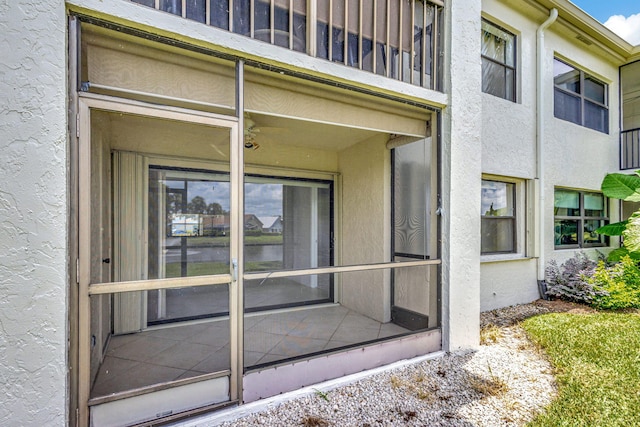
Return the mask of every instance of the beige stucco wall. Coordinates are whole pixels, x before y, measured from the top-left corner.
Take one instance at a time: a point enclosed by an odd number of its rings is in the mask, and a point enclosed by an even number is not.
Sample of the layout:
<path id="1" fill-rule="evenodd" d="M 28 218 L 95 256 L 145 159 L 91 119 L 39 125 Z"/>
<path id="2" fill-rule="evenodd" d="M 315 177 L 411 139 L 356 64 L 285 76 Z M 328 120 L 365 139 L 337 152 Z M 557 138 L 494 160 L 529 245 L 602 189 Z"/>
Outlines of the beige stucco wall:
<path id="1" fill-rule="evenodd" d="M 536 56 L 536 34 L 537 24 L 534 20 L 515 11 L 496 0 L 485 0 L 482 4 L 482 15 L 490 22 L 503 27 L 516 35 L 517 99 L 516 103 L 485 93 L 481 93 L 482 111 L 482 173 L 525 178 L 534 178 L 536 173 L 535 151 L 536 147 L 536 82 L 535 78 Z"/>
<path id="2" fill-rule="evenodd" d="M 536 32 L 539 22 L 530 15 L 513 9 L 496 0 L 483 0 L 482 5 L 482 16 L 490 22 L 503 27 L 516 35 L 516 70 L 517 80 L 516 103 L 482 92 L 482 172 L 493 176 L 531 180 L 536 179 Z M 532 241 L 535 237 L 532 232 L 534 227 L 533 205 L 529 204 L 527 213 L 523 202 L 525 186 L 518 186 L 518 219 L 520 223 L 526 221 L 529 232 L 523 226 L 518 230 L 518 254 L 514 255 L 481 257 L 480 302 L 482 311 L 533 301 L 539 297 L 536 275 L 536 259 L 532 258 Z"/>
<path id="3" fill-rule="evenodd" d="M 478 346 L 479 337 L 480 283 L 480 215 L 481 139 L 482 120 L 481 109 L 480 26 L 480 0 L 471 0 L 463 2 L 447 2 L 444 27 L 450 29 L 445 40 L 445 89 L 450 98 L 449 106 L 443 111 L 442 158 L 442 304 L 443 347 L 448 350 Z"/>
<path id="4" fill-rule="evenodd" d="M 554 250 L 553 196 L 555 187 L 562 187 L 598 191 L 605 174 L 619 171 L 619 135 L 620 127 L 619 74 L 619 65 L 611 55 L 598 55 L 593 50 L 585 49 L 584 44 L 574 38 L 563 36 L 563 27 L 554 25 L 550 28 L 545 41 L 546 49 L 544 82 L 548 91 L 544 118 L 546 147 L 544 157 L 546 174 L 544 186 L 541 190 L 545 192 L 547 201 L 545 212 L 545 227 L 543 231 L 545 238 L 545 265 L 553 258 L 560 262 L 574 255 L 577 250 Z M 554 54 L 608 84 L 609 110 L 609 134 L 604 133 L 558 119 L 553 116 L 553 71 L 552 64 Z M 609 215 L 612 223 L 619 220 L 619 202 L 611 199 Z M 599 252 L 609 252 L 607 248 L 583 250 L 593 258 L 597 258 Z M 612 237 L 610 246 L 615 248 L 619 241 Z"/>
<path id="5" fill-rule="evenodd" d="M 481 311 L 486 311 L 518 304 L 527 303 L 535 300 L 539 298 L 539 293 L 536 280 L 536 259 L 532 258 L 526 258 L 517 260 L 507 260 L 491 262 L 483 262 L 481 266 Z"/>
<path id="6" fill-rule="evenodd" d="M 342 184 L 341 213 L 342 240 L 340 250 L 343 258 L 339 261 L 344 265 L 389 262 L 390 246 L 390 154 L 386 147 L 386 138 L 382 135 L 358 143 L 340 152 L 338 161 Z M 381 322 L 388 322 L 390 318 L 390 277 L 386 269 L 342 274 L 341 304 L 351 309 Z"/>
<path id="7" fill-rule="evenodd" d="M 0 2 L 0 43 L 2 54 L 0 65 L 0 176 L 0 301 L 0 377 L 2 381 L 2 404 L 0 408 L 0 425 L 64 426 L 67 419 L 67 230 L 67 180 L 66 47 L 64 2 L 52 0 L 30 1 Z"/>
<path id="8" fill-rule="evenodd" d="M 611 57 L 592 46 L 588 48 L 557 20 L 545 33 L 544 72 L 542 86 L 544 101 L 542 106 L 544 125 L 544 171 L 542 191 L 545 199 L 544 216 L 544 266 L 552 259 L 562 261 L 574 255 L 576 250 L 554 250 L 553 215 L 554 188 L 558 186 L 586 190 L 599 191 L 601 181 L 606 173 L 618 169 L 618 137 L 619 109 L 618 66 Z M 483 17 L 511 31 L 517 38 L 516 58 L 518 87 L 517 102 L 513 103 L 488 94 L 482 94 L 482 173 L 527 180 L 538 179 L 536 159 L 536 30 L 549 16 L 522 3 L 517 10 L 497 0 L 483 0 Z M 533 214 L 539 207 L 539 200 L 528 194 L 526 231 L 518 236 L 527 239 L 528 243 L 521 251 L 519 259 L 511 255 L 504 256 L 502 261 L 493 256 L 481 264 L 481 310 L 488 310 L 499 307 L 529 302 L 539 297 L 534 242 L 538 238 L 535 232 L 537 225 Z M 553 55 L 564 59 L 609 84 L 609 117 L 610 133 L 606 134 L 555 118 L 553 107 Z M 613 222 L 617 219 L 618 204 L 613 202 L 610 213 Z M 598 254 L 594 248 L 584 251 L 594 257 Z"/>
<path id="9" fill-rule="evenodd" d="M 546 38 L 547 50 L 545 60 L 545 71 L 544 80 L 547 92 L 545 114 L 544 119 L 546 123 L 544 136 L 547 142 L 546 146 L 545 159 L 547 173 L 546 180 L 548 184 L 579 188 L 599 190 L 602 180 L 607 172 L 618 171 L 619 103 L 618 64 L 607 61 L 584 50 L 577 45 L 578 41 L 569 41 L 557 34 L 552 27 Z M 553 59 L 554 51 L 557 56 L 570 61 L 574 65 L 608 84 L 609 107 L 609 135 L 553 117 Z"/>

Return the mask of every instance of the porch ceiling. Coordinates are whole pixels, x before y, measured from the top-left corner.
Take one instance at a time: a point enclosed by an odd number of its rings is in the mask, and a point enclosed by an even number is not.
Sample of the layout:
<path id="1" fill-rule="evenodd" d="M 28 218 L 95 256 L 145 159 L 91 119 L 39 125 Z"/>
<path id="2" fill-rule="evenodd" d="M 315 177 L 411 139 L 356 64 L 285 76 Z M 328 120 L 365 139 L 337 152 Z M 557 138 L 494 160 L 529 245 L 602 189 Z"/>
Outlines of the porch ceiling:
<path id="1" fill-rule="evenodd" d="M 255 122 L 256 136 L 256 141 L 264 147 L 273 142 L 285 145 L 305 147 L 311 147 L 333 151 L 340 151 L 363 140 L 370 138 L 379 133 L 378 131 L 369 130 L 331 124 L 280 117 L 263 114 L 251 113 L 250 118 Z"/>
<path id="2" fill-rule="evenodd" d="M 363 140 L 370 138 L 381 133 L 376 131 L 282 117 L 251 113 L 249 118 L 254 122 L 253 132 L 261 150 L 267 150 L 270 144 L 305 147 L 330 151 L 340 151 Z M 211 128 L 206 126 L 196 126 L 184 123 L 154 119 L 150 128 L 150 119 L 131 115 L 105 113 L 112 129 L 116 129 L 119 136 L 123 137 L 127 130 L 144 128 L 147 138 L 136 140 L 135 145 L 137 150 L 143 152 L 150 152 L 157 151 L 159 146 L 168 144 L 173 147 L 176 143 L 185 143 L 181 150 L 188 150 L 190 146 L 199 151 L 198 147 L 208 146 L 212 144 L 223 147 L 228 134 L 224 132 L 212 132 Z M 120 148 L 118 141 L 123 142 L 123 138 L 115 138 L 113 148 Z M 187 151 L 182 151 L 182 155 L 189 155 Z M 144 147 L 149 144 L 153 146 Z"/>

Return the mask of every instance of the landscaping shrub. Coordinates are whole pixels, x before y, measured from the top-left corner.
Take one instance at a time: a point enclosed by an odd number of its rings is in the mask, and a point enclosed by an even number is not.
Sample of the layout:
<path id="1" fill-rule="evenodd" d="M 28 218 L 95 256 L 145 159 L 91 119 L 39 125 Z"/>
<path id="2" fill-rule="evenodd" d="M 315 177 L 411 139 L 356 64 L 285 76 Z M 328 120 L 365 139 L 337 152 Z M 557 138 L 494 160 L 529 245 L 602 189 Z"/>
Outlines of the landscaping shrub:
<path id="1" fill-rule="evenodd" d="M 545 271 L 547 290 L 547 295 L 564 300 L 574 302 L 586 304 L 592 304 L 595 298 L 607 293 L 601 289 L 597 289 L 589 281 L 597 266 L 597 262 L 590 259 L 583 253 L 580 252 L 559 266 L 555 260 L 550 261 Z"/>
<path id="2" fill-rule="evenodd" d="M 629 255 L 623 257 L 620 261 L 612 265 L 608 265 L 600 261 L 594 271 L 592 276 L 587 279 L 587 282 L 593 286 L 596 290 L 605 292 L 597 292 L 591 303 L 594 307 L 601 309 L 609 309 L 640 308 L 640 269 L 636 263 Z"/>

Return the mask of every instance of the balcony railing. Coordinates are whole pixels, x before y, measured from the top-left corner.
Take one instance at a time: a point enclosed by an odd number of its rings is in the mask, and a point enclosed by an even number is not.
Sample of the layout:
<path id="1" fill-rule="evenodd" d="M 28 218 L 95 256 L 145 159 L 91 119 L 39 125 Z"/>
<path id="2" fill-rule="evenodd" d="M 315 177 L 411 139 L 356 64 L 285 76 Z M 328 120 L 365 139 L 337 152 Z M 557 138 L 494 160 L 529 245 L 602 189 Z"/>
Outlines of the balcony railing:
<path id="1" fill-rule="evenodd" d="M 309 55 L 435 90 L 441 90 L 441 27 L 443 11 L 443 0 L 131 0 L 131 1 L 215 27 L 296 51 L 305 52 Z"/>
<path id="2" fill-rule="evenodd" d="M 636 169 L 640 168 L 640 128 L 628 130 L 621 132 L 620 143 L 620 170 L 631 169 Z"/>

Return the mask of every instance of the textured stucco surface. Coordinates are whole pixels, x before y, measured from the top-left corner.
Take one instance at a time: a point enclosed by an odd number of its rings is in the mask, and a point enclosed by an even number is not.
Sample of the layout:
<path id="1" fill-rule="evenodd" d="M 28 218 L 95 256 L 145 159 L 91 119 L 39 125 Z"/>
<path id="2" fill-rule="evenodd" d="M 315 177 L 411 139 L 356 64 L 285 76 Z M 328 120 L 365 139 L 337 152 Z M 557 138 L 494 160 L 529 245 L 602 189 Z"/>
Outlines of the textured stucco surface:
<path id="1" fill-rule="evenodd" d="M 542 107 L 544 126 L 544 167 L 543 188 L 545 200 L 544 214 L 544 265 L 553 258 L 561 262 L 574 255 L 576 250 L 554 250 L 553 215 L 554 187 L 562 187 L 599 191 L 601 181 L 606 173 L 616 171 L 618 167 L 618 70 L 613 58 L 597 54 L 571 36 L 567 37 L 566 30 L 561 22 L 555 22 L 545 32 L 544 71 L 542 85 L 544 100 Z M 516 60 L 517 64 L 518 95 L 515 103 L 482 93 L 482 173 L 530 180 L 537 178 L 536 149 L 536 29 L 548 16 L 521 5 L 521 9 L 516 10 L 497 0 L 483 0 L 483 15 L 486 19 L 511 31 L 517 38 Z M 604 134 L 554 117 L 553 90 L 553 56 L 561 57 L 609 84 L 610 134 Z M 501 262 L 483 263 L 481 267 L 481 309 L 486 310 L 530 301 L 538 297 L 535 260 L 524 259 Z M 533 232 L 537 224 L 529 217 L 527 238 L 538 238 Z M 612 222 L 617 220 L 618 206 L 612 202 L 610 214 Z M 539 200 L 533 201 L 527 210 L 539 209 Z M 585 251 L 596 258 L 597 252 L 592 249 Z"/>
<path id="2" fill-rule="evenodd" d="M 501 26 L 516 35 L 516 71 L 517 89 L 516 103 L 488 94 L 482 93 L 482 173 L 501 177 L 531 180 L 537 178 L 536 145 L 536 33 L 538 26 L 544 19 L 543 15 L 537 16 L 515 10 L 496 0 L 484 0 L 482 7 L 483 17 L 492 23 Z M 481 311 L 530 302 L 539 298 L 536 273 L 537 260 L 528 258 L 512 259 L 509 255 L 502 258 L 509 259 L 499 262 L 485 262 L 481 264 Z M 526 238 L 534 239 L 534 215 L 526 216 L 524 208 L 518 211 L 520 227 L 526 221 L 527 234 L 524 227 L 520 228 L 517 237 L 521 247 L 517 248 L 520 255 L 533 256 L 532 241 L 526 247 L 522 243 Z M 524 187 L 519 187 L 517 197 L 518 203 L 523 203 L 525 196 Z M 536 208 L 533 204 L 527 207 L 530 214 Z M 552 104 L 547 108 L 554 108 Z"/>
<path id="3" fill-rule="evenodd" d="M 568 39 L 560 35 L 561 28 L 553 26 L 547 32 L 545 39 L 546 52 L 544 81 L 549 91 L 546 95 L 547 103 L 545 110 L 545 175 L 544 186 L 541 190 L 546 192 L 545 225 L 544 236 L 549 236 L 545 240 L 545 266 L 551 258 L 561 261 L 575 254 L 575 250 L 554 250 L 553 196 L 555 187 L 563 187 L 584 190 L 600 191 L 600 185 L 606 173 L 618 171 L 619 106 L 618 64 L 614 63 L 614 59 L 595 55 L 580 46 L 581 42 Z M 555 118 L 553 114 L 553 54 L 569 61 L 574 65 L 608 84 L 609 108 L 609 134 L 607 134 Z M 611 223 L 619 220 L 618 201 L 612 201 L 609 206 Z M 598 257 L 594 249 L 584 251 Z M 618 240 L 612 238 L 612 246 Z M 608 252 L 606 248 L 599 252 Z"/>
<path id="4" fill-rule="evenodd" d="M 516 103 L 488 94 L 482 93 L 482 172 L 500 177 L 534 180 L 537 176 L 536 147 L 536 30 L 544 18 L 530 15 L 513 9 L 498 0 L 484 0 L 482 13 L 485 19 L 510 31 L 516 36 L 516 71 L 517 89 Z M 481 311 L 530 302 L 539 298 L 536 273 L 537 260 L 528 258 L 507 259 L 511 256 L 504 256 L 507 260 L 495 262 L 485 262 L 481 264 Z M 533 256 L 531 241 L 526 247 L 523 243 L 527 237 L 533 239 L 534 215 L 526 216 L 524 206 L 518 210 L 520 227 L 525 220 L 529 232 L 525 234 L 525 227 L 520 228 L 517 237 L 519 244 L 518 251 L 520 255 Z M 519 204 L 525 202 L 524 186 L 520 186 L 516 197 Z M 536 206 L 526 206 L 530 214 Z"/>
<path id="5" fill-rule="evenodd" d="M 340 152 L 339 157 L 339 168 L 342 175 L 342 223 L 342 264 L 347 265 L 388 262 L 390 253 L 389 206 L 390 177 L 389 172 L 389 151 L 385 148 L 386 141 L 384 137 L 375 137 L 354 145 Z M 342 305 L 381 322 L 388 322 L 390 318 L 389 300 L 390 296 L 389 273 L 384 270 L 374 270 L 342 274 Z"/>
<path id="6" fill-rule="evenodd" d="M 481 291 L 480 295 L 481 305 L 481 311 L 486 311 L 518 304 L 528 303 L 539 298 L 539 293 L 536 278 L 536 259 L 528 258 L 529 259 L 512 260 L 508 260 L 496 262 L 484 262 L 481 266 Z"/>
<path id="7" fill-rule="evenodd" d="M 480 220 L 481 146 L 481 132 L 482 126 L 481 99 L 480 35 L 480 0 L 471 0 L 463 2 L 449 2 L 444 25 L 451 30 L 447 35 L 445 64 L 446 90 L 450 96 L 450 106 L 444 111 L 442 144 L 443 189 L 442 258 L 442 287 L 443 347 L 448 350 L 478 346 L 479 337 L 480 281 Z"/>
<path id="8" fill-rule="evenodd" d="M 3 385 L 0 425 L 8 426 L 29 425 L 38 426 L 65 425 L 67 408 L 66 360 L 66 330 L 67 320 L 66 297 L 66 238 L 67 206 L 66 159 L 66 108 L 65 11 L 63 2 L 55 0 L 31 1 L 15 1 L 1 0 L 0 6 L 0 141 L 0 280 L 0 381 Z"/>
<path id="9" fill-rule="evenodd" d="M 510 30 L 516 37 L 517 101 L 513 102 L 482 92 L 482 173 L 532 179 L 536 173 L 536 81 L 535 77 L 536 63 L 536 36 L 537 22 L 495 0 L 484 0 L 483 5 L 483 16 L 489 21 Z"/>

